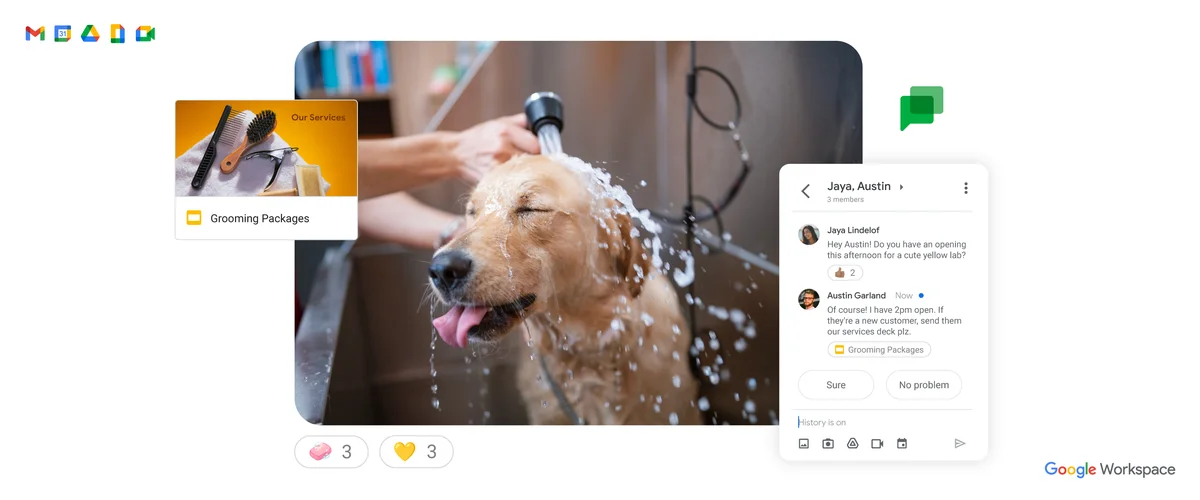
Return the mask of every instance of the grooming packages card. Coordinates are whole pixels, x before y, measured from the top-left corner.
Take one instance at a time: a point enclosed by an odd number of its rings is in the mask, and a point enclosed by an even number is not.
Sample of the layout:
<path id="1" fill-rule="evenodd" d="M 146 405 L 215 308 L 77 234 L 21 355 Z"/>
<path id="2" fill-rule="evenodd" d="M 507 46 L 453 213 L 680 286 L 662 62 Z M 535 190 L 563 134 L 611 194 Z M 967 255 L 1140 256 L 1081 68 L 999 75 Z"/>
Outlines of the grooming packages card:
<path id="1" fill-rule="evenodd" d="M 277 101 L 176 101 L 175 155 L 176 239 L 216 239 L 357 240 L 358 162 L 358 103 L 353 100 L 281 100 Z"/>

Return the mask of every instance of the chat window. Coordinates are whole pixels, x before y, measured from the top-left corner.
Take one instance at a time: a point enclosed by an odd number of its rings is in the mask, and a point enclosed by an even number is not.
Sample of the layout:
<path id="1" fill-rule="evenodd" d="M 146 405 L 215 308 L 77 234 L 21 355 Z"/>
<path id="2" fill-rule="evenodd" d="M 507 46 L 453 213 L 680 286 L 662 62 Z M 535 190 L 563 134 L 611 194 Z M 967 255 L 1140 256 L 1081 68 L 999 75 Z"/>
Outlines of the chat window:
<path id="1" fill-rule="evenodd" d="M 988 194 L 986 169 L 978 165 L 787 165 L 780 170 L 780 450 L 785 461 L 982 461 L 988 450 Z"/>

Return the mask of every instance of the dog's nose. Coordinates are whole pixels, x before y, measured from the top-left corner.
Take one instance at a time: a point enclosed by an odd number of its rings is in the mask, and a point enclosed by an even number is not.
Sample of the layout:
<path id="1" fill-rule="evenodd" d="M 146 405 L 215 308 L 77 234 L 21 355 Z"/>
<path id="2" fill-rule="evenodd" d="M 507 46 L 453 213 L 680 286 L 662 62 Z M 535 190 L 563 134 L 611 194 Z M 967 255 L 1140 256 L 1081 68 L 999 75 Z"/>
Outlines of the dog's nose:
<path id="1" fill-rule="evenodd" d="M 444 290 L 449 290 L 460 286 L 464 284 L 472 268 L 472 261 L 466 254 L 460 251 L 455 250 L 441 253 L 434 257 L 429 269 L 430 277 Z"/>

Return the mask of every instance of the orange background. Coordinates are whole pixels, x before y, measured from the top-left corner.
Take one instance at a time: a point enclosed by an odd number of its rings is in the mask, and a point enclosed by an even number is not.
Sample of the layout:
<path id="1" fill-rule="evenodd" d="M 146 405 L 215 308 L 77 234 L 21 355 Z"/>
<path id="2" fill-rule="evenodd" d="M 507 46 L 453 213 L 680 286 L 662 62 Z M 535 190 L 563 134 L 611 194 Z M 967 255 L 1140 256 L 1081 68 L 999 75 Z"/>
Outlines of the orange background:
<path id="1" fill-rule="evenodd" d="M 299 148 L 296 152 L 308 164 L 320 166 L 321 174 L 331 186 L 325 196 L 358 196 L 358 102 L 353 100 L 277 100 L 273 101 L 176 101 L 176 159 L 214 131 L 226 104 L 232 106 L 233 112 L 249 110 L 256 114 L 269 109 L 275 113 L 277 122 L 276 131 L 290 146 Z M 292 118 L 294 114 L 305 116 L 312 114 L 324 115 L 328 114 L 345 116 L 345 121 L 297 121 Z"/>

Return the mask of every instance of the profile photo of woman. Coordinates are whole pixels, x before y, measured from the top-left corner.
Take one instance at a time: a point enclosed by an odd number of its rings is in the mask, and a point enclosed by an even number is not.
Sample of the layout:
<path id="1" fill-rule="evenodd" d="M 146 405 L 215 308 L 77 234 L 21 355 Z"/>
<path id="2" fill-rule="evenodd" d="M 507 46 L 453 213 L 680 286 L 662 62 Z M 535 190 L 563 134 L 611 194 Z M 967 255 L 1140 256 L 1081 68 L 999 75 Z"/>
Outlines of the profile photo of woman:
<path id="1" fill-rule="evenodd" d="M 818 229 L 811 225 L 805 225 L 800 232 L 800 239 L 803 244 L 808 245 L 813 245 L 818 241 L 819 237 Z"/>
<path id="2" fill-rule="evenodd" d="M 815 309 L 819 304 L 819 295 L 814 289 L 806 289 L 800 294 L 799 303 L 803 309 Z"/>

